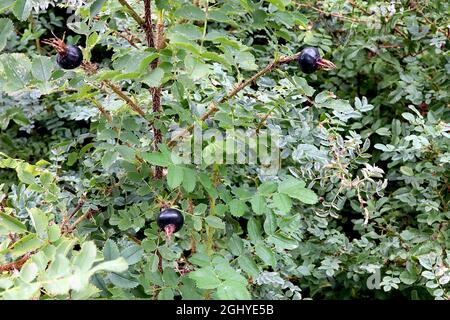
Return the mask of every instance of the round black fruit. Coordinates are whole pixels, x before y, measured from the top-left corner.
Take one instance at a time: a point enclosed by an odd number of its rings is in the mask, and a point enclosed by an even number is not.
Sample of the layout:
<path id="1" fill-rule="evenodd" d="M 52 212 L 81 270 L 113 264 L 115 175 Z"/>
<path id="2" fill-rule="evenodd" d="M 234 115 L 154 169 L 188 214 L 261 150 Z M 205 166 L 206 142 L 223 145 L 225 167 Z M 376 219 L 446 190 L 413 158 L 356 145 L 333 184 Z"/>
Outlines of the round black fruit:
<path id="1" fill-rule="evenodd" d="M 159 227 L 163 230 L 167 231 L 167 228 L 172 226 L 173 230 L 172 232 L 176 232 L 180 230 L 182 227 L 184 223 L 184 218 L 180 211 L 176 209 L 172 209 L 170 208 L 164 210 L 158 215 L 157 219 L 157 223 Z"/>
<path id="2" fill-rule="evenodd" d="M 298 60 L 301 70 L 305 73 L 310 74 L 314 72 L 319 69 L 326 70 L 331 70 L 336 68 L 336 65 L 332 62 L 328 60 L 321 58 L 320 54 L 318 49 L 313 47 L 309 47 L 303 49 L 300 53 Z"/>
<path id="3" fill-rule="evenodd" d="M 64 49 L 66 49 L 63 51 L 58 53 L 56 60 L 59 66 L 64 69 L 74 69 L 80 66 L 83 60 L 83 55 L 81 50 L 79 47 L 71 45 L 66 45 Z"/>
<path id="4" fill-rule="evenodd" d="M 298 62 L 302 71 L 305 73 L 309 74 L 314 72 L 319 69 L 319 64 L 317 63 L 321 60 L 320 54 L 318 49 L 313 47 L 309 47 L 302 50 L 298 58 Z"/>

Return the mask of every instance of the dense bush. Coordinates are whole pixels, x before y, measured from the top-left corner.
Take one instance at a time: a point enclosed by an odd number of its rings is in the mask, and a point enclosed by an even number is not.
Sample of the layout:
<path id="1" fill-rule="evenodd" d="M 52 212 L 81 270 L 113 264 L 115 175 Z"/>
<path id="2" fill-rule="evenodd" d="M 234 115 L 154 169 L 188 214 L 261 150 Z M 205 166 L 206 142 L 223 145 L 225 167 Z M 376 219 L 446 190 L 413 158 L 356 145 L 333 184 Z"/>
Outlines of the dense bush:
<path id="1" fill-rule="evenodd" d="M 203 299 L 434 299 L 450 299 L 449 124 L 450 71 L 448 1 L 376 1 L 218 0 L 120 1 L 114 0 L 64 1 L 0 0 L 0 297 L 4 299 L 84 299 L 88 298 Z M 201 162 L 180 163 L 171 151 L 190 139 L 189 131 L 224 132 L 236 142 L 268 133 L 274 150 L 279 150 L 282 165 L 277 171 L 263 163 L 219 163 L 213 157 L 225 150 L 220 136 L 203 140 L 203 146 L 193 154 L 202 155 Z M 82 49 L 85 63 L 74 70 L 62 70 L 56 62 L 56 50 L 45 41 L 55 36 Z M 305 47 L 317 47 L 337 68 L 303 74 L 294 58 Z M 160 210 L 169 207 L 179 208 L 184 217 L 184 228 L 166 238 L 155 222 Z"/>

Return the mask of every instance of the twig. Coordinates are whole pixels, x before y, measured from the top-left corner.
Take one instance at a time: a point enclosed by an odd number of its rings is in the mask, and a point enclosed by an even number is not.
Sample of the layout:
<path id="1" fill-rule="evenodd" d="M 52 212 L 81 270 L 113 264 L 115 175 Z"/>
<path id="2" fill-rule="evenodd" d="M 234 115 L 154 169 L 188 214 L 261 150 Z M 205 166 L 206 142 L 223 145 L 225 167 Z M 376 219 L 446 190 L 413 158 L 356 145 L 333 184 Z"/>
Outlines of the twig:
<path id="1" fill-rule="evenodd" d="M 263 116 L 263 117 L 260 121 L 255 130 L 256 133 L 260 132 L 259 131 L 262 127 L 272 112 L 275 110 L 276 106 L 272 108 Z"/>
<path id="2" fill-rule="evenodd" d="M 130 240 L 131 240 L 136 243 L 136 244 L 141 245 L 142 241 L 137 238 L 134 236 L 128 233 L 126 233 Z"/>
<path id="3" fill-rule="evenodd" d="M 161 12 L 159 13 L 156 28 L 156 36 L 154 33 L 154 28 L 152 20 L 151 4 L 151 0 L 144 0 L 145 16 L 145 20 L 144 29 L 146 37 L 147 45 L 150 48 L 154 48 L 158 52 L 162 48 L 164 41 L 164 31 L 163 16 Z M 149 90 L 152 96 L 152 109 L 155 121 L 157 121 L 161 112 L 161 95 L 162 87 L 151 87 Z M 153 123 L 152 128 L 154 139 L 154 148 L 158 150 L 158 145 L 162 143 L 162 133 Z M 157 165 L 155 168 L 154 178 L 158 180 L 163 178 L 163 168 Z M 159 58 L 156 58 L 150 65 L 151 70 L 156 69 L 159 64 Z"/>
<path id="4" fill-rule="evenodd" d="M 141 107 L 125 94 L 122 92 L 121 88 L 114 84 L 108 80 L 103 80 L 102 83 L 104 85 L 111 89 L 115 94 L 129 105 L 132 109 L 134 111 L 143 117 L 145 117 L 145 113 Z"/>
<path id="5" fill-rule="evenodd" d="M 155 48 L 155 41 L 153 31 L 152 15 L 151 6 L 151 0 L 144 0 L 144 9 L 145 15 L 143 27 L 145 32 L 147 44 L 149 48 Z"/>
<path id="6" fill-rule="evenodd" d="M 87 218 L 91 216 L 95 212 L 91 209 L 89 209 L 86 213 L 81 216 L 66 229 L 62 234 L 66 234 L 73 231 L 78 224 L 83 221 Z"/>
<path id="7" fill-rule="evenodd" d="M 20 270 L 20 269 L 31 256 L 33 254 L 30 252 L 26 254 L 21 258 L 17 261 L 3 265 L 0 265 L 0 272 L 16 270 Z"/>
<path id="8" fill-rule="evenodd" d="M 81 197 L 78 202 L 77 205 L 69 216 L 65 218 L 62 222 L 60 226 L 60 230 L 63 231 L 66 225 L 76 214 L 83 206 L 85 202 L 85 198 L 83 197 Z"/>
<path id="9" fill-rule="evenodd" d="M 219 105 L 229 100 L 238 94 L 242 90 L 247 86 L 254 82 L 262 76 L 270 72 L 276 68 L 280 65 L 292 62 L 298 58 L 299 53 L 291 56 L 282 57 L 274 60 L 270 63 L 264 68 L 248 79 L 242 82 L 226 95 L 215 102 L 210 103 L 206 112 L 198 119 L 202 122 L 209 118 L 209 117 L 213 115 L 219 110 L 218 105 Z M 194 129 L 195 125 L 192 124 L 171 139 L 168 144 L 169 148 L 171 148 L 175 146 L 177 140 L 182 137 L 189 133 Z"/>
<path id="10" fill-rule="evenodd" d="M 123 6 L 128 10 L 128 12 L 132 17 L 140 26 L 144 26 L 145 22 L 144 21 L 139 15 L 131 6 L 126 0 L 119 0 L 119 3 Z"/>
<path id="11" fill-rule="evenodd" d="M 133 47 L 138 49 L 139 47 L 137 46 L 135 42 L 137 40 L 134 38 L 129 36 L 129 37 L 126 36 L 122 34 L 122 33 L 118 31 L 114 31 L 114 34 L 126 40 L 129 44 L 133 46 Z"/>
<path id="12" fill-rule="evenodd" d="M 107 120 L 110 123 L 112 123 L 113 120 L 111 115 L 103 106 L 97 99 L 93 98 L 89 99 L 91 100 L 101 113 Z"/>

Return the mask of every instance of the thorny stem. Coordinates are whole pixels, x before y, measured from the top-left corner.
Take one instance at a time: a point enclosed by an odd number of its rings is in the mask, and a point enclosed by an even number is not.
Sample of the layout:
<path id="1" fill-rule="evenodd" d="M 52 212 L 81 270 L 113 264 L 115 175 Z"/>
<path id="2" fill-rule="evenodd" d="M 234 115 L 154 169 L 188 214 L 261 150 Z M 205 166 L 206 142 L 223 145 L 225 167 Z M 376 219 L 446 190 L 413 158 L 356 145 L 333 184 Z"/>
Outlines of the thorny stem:
<path id="1" fill-rule="evenodd" d="M 158 53 L 164 44 L 164 32 L 163 15 L 160 11 L 158 15 L 158 21 L 156 25 L 156 35 L 152 21 L 151 0 L 144 0 L 145 16 L 144 29 L 146 37 L 147 46 L 155 49 Z M 162 87 L 153 87 L 148 90 L 152 96 L 152 110 L 154 115 L 154 119 L 158 121 L 161 111 L 161 97 Z M 154 148 L 158 151 L 158 145 L 162 143 L 162 133 L 153 123 L 152 128 L 154 139 Z M 159 166 L 156 166 L 154 176 L 156 180 L 162 179 L 163 175 L 163 168 Z M 150 65 L 151 70 L 156 69 L 159 63 L 159 58 L 157 58 Z"/>
<path id="2" fill-rule="evenodd" d="M 290 56 L 283 57 L 276 59 L 269 63 L 266 67 L 259 71 L 251 77 L 243 81 L 239 84 L 231 91 L 226 95 L 215 102 L 210 103 L 207 110 L 199 119 L 202 123 L 204 121 L 213 115 L 219 110 L 218 105 L 219 105 L 229 100 L 238 94 L 242 90 L 249 85 L 264 75 L 270 72 L 282 64 L 286 64 L 291 62 L 297 59 L 300 53 Z M 192 124 L 171 139 L 168 144 L 169 148 L 175 147 L 177 140 L 191 132 L 194 128 L 196 124 Z"/>
<path id="3" fill-rule="evenodd" d="M 111 115 L 97 99 L 93 98 L 90 99 L 101 113 L 107 120 L 110 123 L 112 123 L 113 120 Z"/>
<path id="4" fill-rule="evenodd" d="M 144 7 L 145 17 L 144 24 L 143 24 L 146 37 L 147 45 L 151 48 L 155 48 L 154 29 L 152 21 L 151 1 L 149 0 L 144 0 Z"/>
<path id="5" fill-rule="evenodd" d="M 114 84 L 108 80 L 104 80 L 103 79 L 102 84 L 111 89 L 115 94 L 129 105 L 132 109 L 134 111 L 137 113 L 141 116 L 145 118 L 145 113 L 141 107 L 125 94 L 122 92 L 121 88 Z"/>

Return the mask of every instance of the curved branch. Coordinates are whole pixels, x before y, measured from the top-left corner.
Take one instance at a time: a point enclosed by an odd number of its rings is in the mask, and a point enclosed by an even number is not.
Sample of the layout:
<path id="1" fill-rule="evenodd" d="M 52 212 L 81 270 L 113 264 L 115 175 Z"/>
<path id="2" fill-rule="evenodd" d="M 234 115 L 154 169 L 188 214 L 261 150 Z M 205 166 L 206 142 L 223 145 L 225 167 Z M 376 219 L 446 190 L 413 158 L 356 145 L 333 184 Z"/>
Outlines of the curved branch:
<path id="1" fill-rule="evenodd" d="M 220 99 L 216 102 L 212 102 L 208 107 L 206 112 L 199 118 L 200 121 L 204 121 L 213 115 L 219 110 L 218 105 L 225 102 L 229 100 L 238 94 L 242 90 L 249 85 L 264 75 L 279 67 L 280 65 L 284 64 L 289 63 L 297 59 L 300 53 L 291 56 L 287 56 L 275 59 L 271 62 L 264 68 L 259 71 L 251 77 L 243 81 L 239 84 L 231 91 L 226 95 Z M 181 132 L 173 137 L 168 143 L 169 149 L 175 146 L 177 140 L 188 134 L 193 130 L 195 125 L 192 124 Z"/>

